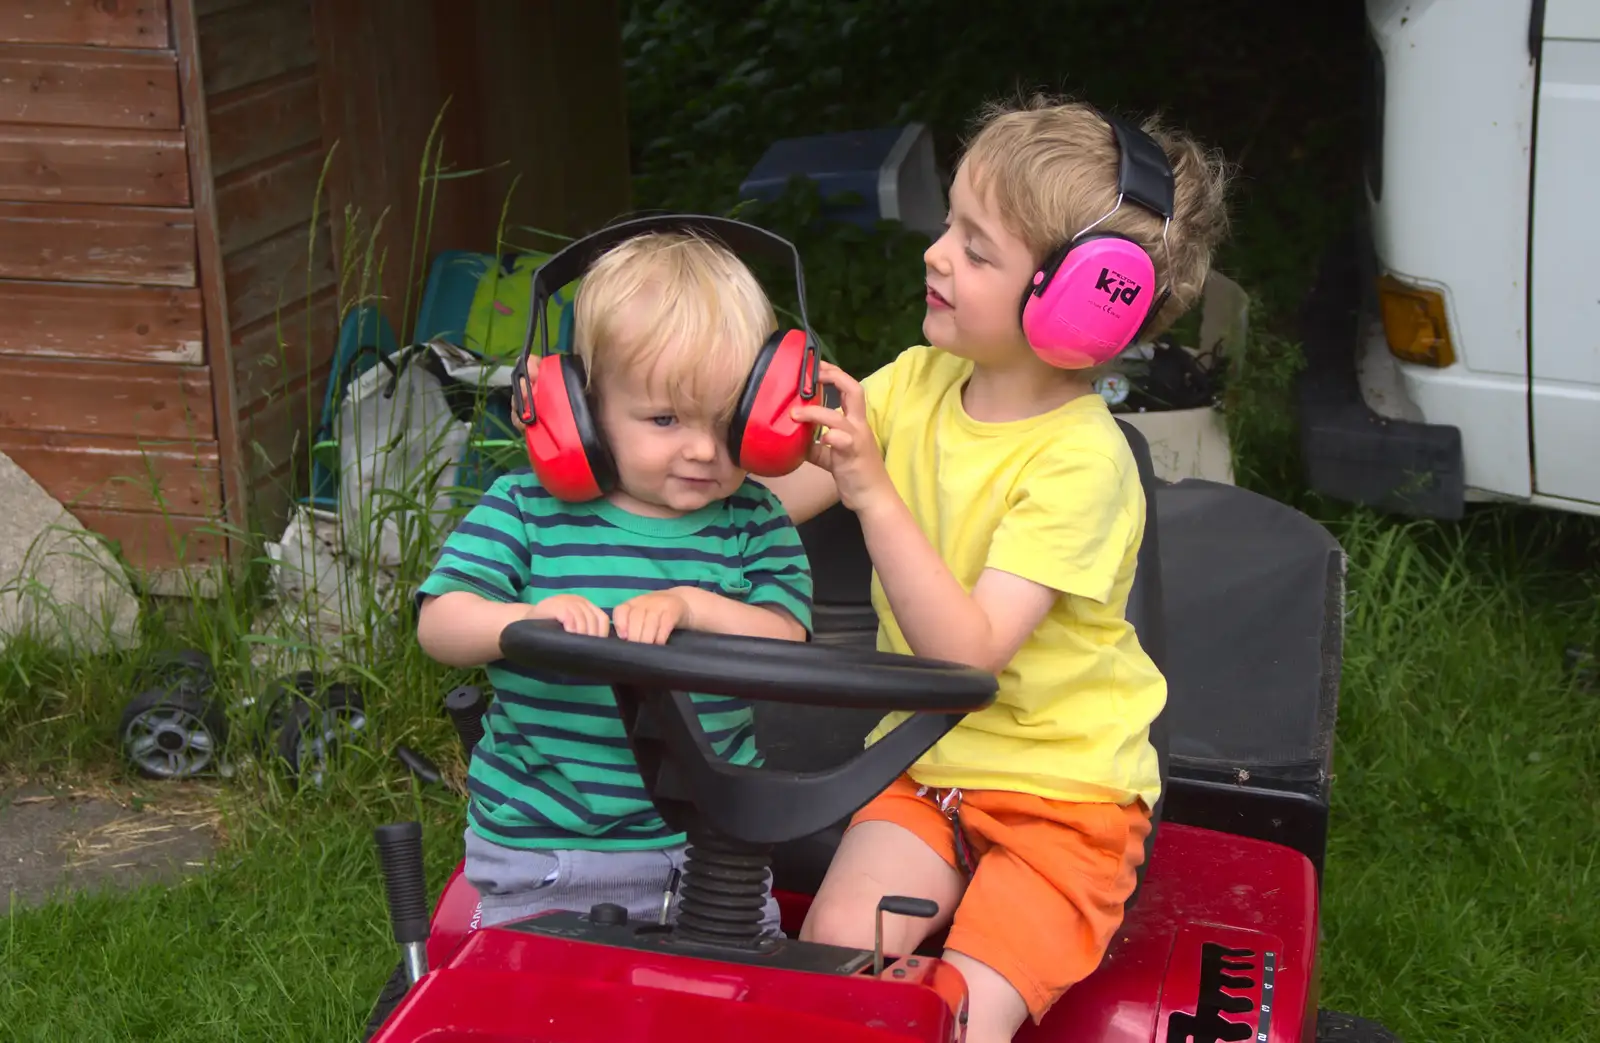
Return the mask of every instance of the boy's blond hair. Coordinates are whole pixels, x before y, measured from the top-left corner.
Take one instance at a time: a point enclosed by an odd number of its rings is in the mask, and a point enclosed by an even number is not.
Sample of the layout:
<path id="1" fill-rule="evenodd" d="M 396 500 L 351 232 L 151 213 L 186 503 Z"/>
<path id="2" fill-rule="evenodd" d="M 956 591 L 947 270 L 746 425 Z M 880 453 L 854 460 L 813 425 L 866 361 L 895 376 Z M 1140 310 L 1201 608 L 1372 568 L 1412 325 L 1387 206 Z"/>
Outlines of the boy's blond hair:
<path id="1" fill-rule="evenodd" d="M 687 416 L 706 416 L 725 421 L 731 414 L 758 352 L 777 327 L 775 310 L 755 277 L 742 261 L 719 242 L 687 232 L 656 232 L 629 239 L 605 252 L 586 272 L 574 302 L 574 349 L 585 365 L 591 383 L 615 373 L 641 368 L 650 384 L 664 390 L 675 410 Z"/>
<path id="2" fill-rule="evenodd" d="M 1028 244 L 1037 262 L 1113 208 L 1117 199 L 1118 148 L 1108 123 L 1088 104 L 1036 94 L 1012 104 L 994 103 L 983 108 L 962 159 L 977 191 L 989 194 L 1009 230 Z M 1166 128 L 1156 117 L 1139 124 L 1165 152 L 1173 168 L 1175 181 L 1174 214 L 1162 244 L 1163 219 L 1127 199 L 1115 214 L 1096 227 L 1095 232 L 1116 232 L 1138 241 L 1154 261 L 1158 288 L 1170 286 L 1170 297 L 1144 330 L 1145 337 L 1162 333 L 1199 299 L 1210 267 L 1212 252 L 1228 232 L 1225 198 L 1227 171 L 1220 154 L 1207 150 L 1185 133 Z"/>

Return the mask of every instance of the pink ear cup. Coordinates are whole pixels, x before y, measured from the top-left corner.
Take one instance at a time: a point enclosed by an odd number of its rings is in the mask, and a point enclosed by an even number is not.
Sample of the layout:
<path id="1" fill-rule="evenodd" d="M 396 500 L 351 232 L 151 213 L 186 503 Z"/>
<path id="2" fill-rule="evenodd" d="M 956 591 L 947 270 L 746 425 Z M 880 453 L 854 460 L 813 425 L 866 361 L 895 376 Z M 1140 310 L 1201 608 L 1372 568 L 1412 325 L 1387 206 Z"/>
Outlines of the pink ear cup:
<path id="1" fill-rule="evenodd" d="M 1048 363 L 1062 369 L 1081 369 L 1104 364 L 1125 349 L 1138 332 L 1157 293 L 1153 262 L 1141 247 L 1125 238 L 1106 236 L 1081 241 L 1070 250 L 1046 284 L 1046 272 L 1035 273 L 1033 286 L 1046 285 L 1041 295 L 1030 289 L 1022 313 L 1022 328 L 1031 347 Z"/>

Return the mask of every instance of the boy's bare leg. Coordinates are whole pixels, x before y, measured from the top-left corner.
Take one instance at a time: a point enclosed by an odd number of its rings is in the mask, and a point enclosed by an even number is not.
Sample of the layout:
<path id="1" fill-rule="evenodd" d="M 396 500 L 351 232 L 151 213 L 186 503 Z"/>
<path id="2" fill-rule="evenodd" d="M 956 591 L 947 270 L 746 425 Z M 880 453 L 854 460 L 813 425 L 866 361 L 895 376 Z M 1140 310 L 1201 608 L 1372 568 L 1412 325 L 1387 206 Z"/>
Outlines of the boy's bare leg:
<path id="1" fill-rule="evenodd" d="M 967 985 L 969 1001 L 969 1021 L 967 1026 L 966 1043 L 1009 1043 L 1028 1016 L 1026 1003 L 1018 991 L 998 972 L 986 965 L 961 953 L 946 949 L 941 958 L 961 972 Z"/>
<path id="2" fill-rule="evenodd" d="M 930 920 L 890 915 L 884 917 L 883 949 L 889 954 L 909 954 L 926 939 L 949 925 L 966 886 L 964 878 L 910 830 L 888 821 L 866 821 L 847 831 L 802 927 L 800 939 L 867 949 L 874 946 L 875 914 L 880 899 L 889 894 L 931 899 L 939 905 L 939 914 Z M 942 957 L 964 975 L 969 995 L 968 1043 L 1008 1043 L 1029 1014 L 1024 999 L 1006 979 L 992 968 L 959 952 L 946 950 Z"/>
<path id="3" fill-rule="evenodd" d="M 802 926 L 800 939 L 871 950 L 874 946 L 876 909 L 881 899 L 889 894 L 933 900 L 940 908 L 932 920 L 885 914 L 883 926 L 884 952 L 900 955 L 911 953 L 924 939 L 949 925 L 966 884 L 961 875 L 908 829 L 887 821 L 867 821 L 850 828 L 844 837 Z"/>

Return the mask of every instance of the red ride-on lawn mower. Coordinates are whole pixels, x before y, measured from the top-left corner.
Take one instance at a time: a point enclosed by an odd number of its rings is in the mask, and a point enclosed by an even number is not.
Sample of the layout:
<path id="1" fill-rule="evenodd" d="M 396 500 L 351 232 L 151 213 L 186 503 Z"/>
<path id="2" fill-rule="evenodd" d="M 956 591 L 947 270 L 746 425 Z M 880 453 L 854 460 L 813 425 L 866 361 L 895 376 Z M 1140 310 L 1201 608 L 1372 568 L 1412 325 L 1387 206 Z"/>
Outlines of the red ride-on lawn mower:
<path id="1" fill-rule="evenodd" d="M 679 632 L 664 647 L 574 636 L 541 622 L 514 623 L 500 637 L 510 661 L 610 683 L 648 791 L 667 822 L 686 833 L 691 849 L 677 895 L 665 893 L 660 921 L 629 921 L 622 907 L 604 904 L 480 928 L 477 893 L 456 868 L 429 918 L 418 825 L 406 822 L 377 830 L 395 936 L 404 956 L 374 1009 L 367 1036 L 377 1043 L 615 1043 L 650 1040 L 823 1040 L 827 1043 L 948 1043 L 964 1038 L 966 987 L 958 971 L 938 959 L 940 938 L 909 955 L 799 943 L 798 930 L 847 818 L 887 785 L 960 719 L 995 698 L 995 677 L 959 666 L 873 651 L 866 558 L 851 516 L 838 509 L 803 528 L 817 578 L 816 640 L 810 645 Z M 1396 1038 L 1374 1022 L 1318 1009 L 1319 908 L 1342 631 L 1343 555 L 1327 531 L 1290 508 L 1240 489 L 1206 482 L 1156 483 L 1143 439 L 1126 425 L 1153 505 L 1128 615 L 1169 681 L 1169 704 L 1152 729 L 1165 783 L 1141 881 L 1101 967 L 1016 1039 L 1062 1043 L 1392 1043 Z M 716 759 L 682 690 L 751 699 L 764 766 L 744 769 Z M 481 734 L 482 701 L 469 689 L 451 693 L 449 711 L 469 751 Z M 769 870 L 788 939 L 763 938 L 759 925 Z M 917 711 L 882 741 L 864 750 L 861 737 L 888 710 Z M 932 902 L 889 896 L 877 916 L 931 916 Z"/>

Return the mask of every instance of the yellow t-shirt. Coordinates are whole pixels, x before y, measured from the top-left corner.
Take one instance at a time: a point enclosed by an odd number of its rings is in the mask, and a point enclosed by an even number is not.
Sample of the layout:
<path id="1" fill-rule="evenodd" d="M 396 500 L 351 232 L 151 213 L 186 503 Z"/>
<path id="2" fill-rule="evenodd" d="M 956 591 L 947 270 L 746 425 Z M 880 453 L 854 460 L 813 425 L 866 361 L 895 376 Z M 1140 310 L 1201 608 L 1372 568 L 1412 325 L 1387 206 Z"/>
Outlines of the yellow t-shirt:
<path id="1" fill-rule="evenodd" d="M 1166 701 L 1166 683 L 1124 616 L 1142 535 L 1146 505 L 1134 457 L 1101 397 L 1085 395 L 1043 415 L 1007 423 L 981 423 L 966 414 L 961 397 L 973 364 L 937 348 L 911 347 L 864 381 L 870 420 L 891 478 L 922 530 L 969 593 L 985 568 L 1000 569 L 1062 592 L 1043 621 L 1000 674 L 997 702 L 966 717 L 911 768 L 910 775 L 925 786 L 1022 791 L 1060 800 L 1128 804 L 1137 796 L 1153 807 L 1160 790 L 1157 760 L 1147 729 Z M 875 570 L 871 598 L 880 618 L 879 649 L 910 654 Z M 890 714 L 867 739 L 870 744 L 888 732 L 905 714 Z"/>

